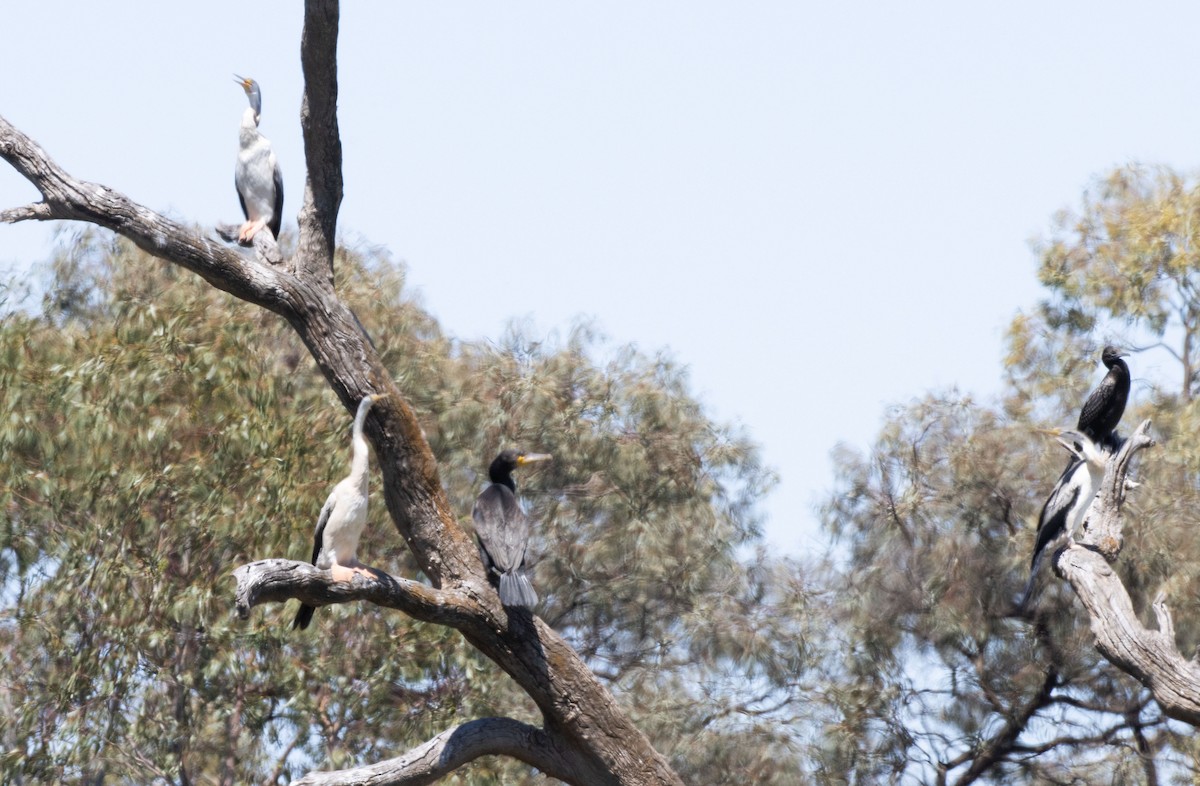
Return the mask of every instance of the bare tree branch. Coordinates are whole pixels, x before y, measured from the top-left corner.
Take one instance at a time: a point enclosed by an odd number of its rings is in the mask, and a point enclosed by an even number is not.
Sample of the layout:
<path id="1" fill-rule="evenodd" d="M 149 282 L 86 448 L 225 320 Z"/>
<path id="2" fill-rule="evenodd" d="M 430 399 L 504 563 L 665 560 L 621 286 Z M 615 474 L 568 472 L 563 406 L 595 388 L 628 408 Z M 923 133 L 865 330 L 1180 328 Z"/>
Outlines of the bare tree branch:
<path id="1" fill-rule="evenodd" d="M 1137 452 L 1155 444 L 1149 435 L 1150 421 L 1146 419 L 1108 463 L 1105 479 L 1084 523 L 1082 538 L 1062 551 L 1056 560 L 1056 566 L 1070 583 L 1089 614 L 1097 648 L 1105 658 L 1146 686 L 1167 716 L 1200 726 L 1200 665 L 1183 657 L 1176 647 L 1168 612 L 1160 596 L 1155 603 L 1160 630 L 1149 630 L 1140 623 L 1128 593 L 1110 564 L 1120 553 L 1122 541 L 1121 509 L 1127 487 L 1127 475 L 1131 459 Z"/>
<path id="2" fill-rule="evenodd" d="M 339 4 L 337 0 L 308 0 L 305 5 L 305 18 L 301 44 L 301 60 L 305 85 L 301 110 L 301 118 L 307 173 L 303 206 L 299 216 L 301 266 L 309 275 L 322 277 L 332 286 L 334 278 L 333 263 L 337 217 L 343 195 L 342 154 L 337 116 L 337 41 L 339 25 Z"/>
<path id="3" fill-rule="evenodd" d="M 507 718 L 484 718 L 468 722 L 446 731 L 399 757 L 368 766 L 332 772 L 313 772 L 294 782 L 292 786 L 425 786 L 469 762 L 486 755 L 507 755 L 518 759 L 553 777 L 569 782 L 578 781 L 581 773 L 575 771 L 548 736 L 541 729 Z"/>
<path id="4" fill-rule="evenodd" d="M 396 577 L 374 569 L 375 580 L 356 576 L 352 582 L 335 581 L 329 571 L 321 570 L 308 563 L 282 559 L 268 559 L 241 566 L 232 573 L 237 582 L 236 610 L 240 618 L 246 619 L 254 606 L 269 602 L 280 602 L 295 598 L 314 607 L 363 600 L 381 606 L 400 610 L 417 619 L 445 624 L 460 624 L 465 609 L 475 605 L 468 593 L 434 589 L 422 583 Z"/>

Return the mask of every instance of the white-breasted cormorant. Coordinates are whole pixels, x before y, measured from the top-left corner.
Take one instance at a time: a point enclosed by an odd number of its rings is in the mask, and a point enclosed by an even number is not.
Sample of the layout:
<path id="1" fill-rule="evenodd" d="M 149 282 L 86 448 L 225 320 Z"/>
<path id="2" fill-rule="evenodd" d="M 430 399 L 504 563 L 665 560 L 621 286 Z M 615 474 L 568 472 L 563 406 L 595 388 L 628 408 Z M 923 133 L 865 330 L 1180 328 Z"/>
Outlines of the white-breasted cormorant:
<path id="1" fill-rule="evenodd" d="M 526 573 L 526 553 L 531 536 L 531 523 L 521 509 L 516 497 L 516 484 L 512 474 L 516 468 L 532 463 L 551 459 L 551 455 L 526 453 L 515 449 L 506 449 L 495 458 L 489 468 L 490 484 L 477 498 L 472 514 L 481 557 L 490 582 L 497 586 L 501 602 L 503 606 L 532 608 L 537 602 L 538 598 Z"/>
<path id="2" fill-rule="evenodd" d="M 245 90 L 250 106 L 244 111 L 240 129 L 240 145 L 235 172 L 235 185 L 246 221 L 239 230 L 238 239 L 240 243 L 249 243 L 255 234 L 265 226 L 270 229 L 274 239 L 278 241 L 281 225 L 284 193 L 281 170 L 269 141 L 258 130 L 261 111 L 261 92 L 256 80 L 235 75 L 235 79 Z"/>
<path id="3" fill-rule="evenodd" d="M 356 572 L 371 576 L 357 559 L 356 554 L 358 542 L 367 521 L 368 504 L 369 450 L 367 442 L 363 435 L 363 428 L 367 413 L 375 402 L 386 397 L 386 394 L 373 394 L 363 398 L 358 408 L 352 429 L 352 458 L 350 474 L 336 485 L 328 497 L 320 513 L 315 532 L 312 563 L 322 570 L 330 570 L 337 581 L 350 581 Z M 293 628 L 307 629 L 316 607 L 302 605 L 293 622 Z"/>
<path id="4" fill-rule="evenodd" d="M 1101 446 L 1082 433 L 1065 430 L 1056 439 L 1072 454 L 1073 458 L 1058 480 L 1043 507 L 1039 519 L 1031 565 L 1030 577 L 1021 604 L 1025 604 L 1032 590 L 1043 558 L 1053 551 L 1053 544 L 1074 533 L 1085 517 L 1099 489 L 1104 476 L 1108 454 Z"/>

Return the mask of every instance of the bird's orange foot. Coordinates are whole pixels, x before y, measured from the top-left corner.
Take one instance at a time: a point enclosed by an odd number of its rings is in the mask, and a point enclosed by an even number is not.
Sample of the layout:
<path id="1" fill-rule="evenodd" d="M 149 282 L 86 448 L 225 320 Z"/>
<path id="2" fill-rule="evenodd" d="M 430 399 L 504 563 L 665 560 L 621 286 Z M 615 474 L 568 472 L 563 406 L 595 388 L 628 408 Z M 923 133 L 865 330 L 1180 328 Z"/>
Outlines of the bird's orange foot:
<path id="1" fill-rule="evenodd" d="M 335 581 L 346 582 L 351 582 L 356 575 L 360 575 L 368 579 L 377 579 L 376 572 L 372 569 L 357 562 L 351 565 L 340 565 L 336 564 L 331 567 L 331 572 Z"/>
<path id="2" fill-rule="evenodd" d="M 247 221 L 240 228 L 238 236 L 238 242 L 242 244 L 249 244 L 257 232 L 265 226 L 265 222 L 261 220 L 255 221 Z"/>

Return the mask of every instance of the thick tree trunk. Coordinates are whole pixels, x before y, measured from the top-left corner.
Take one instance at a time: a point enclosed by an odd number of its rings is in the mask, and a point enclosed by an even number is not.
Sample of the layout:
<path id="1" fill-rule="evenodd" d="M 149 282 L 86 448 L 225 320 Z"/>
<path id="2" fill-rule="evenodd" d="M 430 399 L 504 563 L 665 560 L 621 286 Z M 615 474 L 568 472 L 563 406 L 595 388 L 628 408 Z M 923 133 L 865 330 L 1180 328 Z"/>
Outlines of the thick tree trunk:
<path id="1" fill-rule="evenodd" d="M 486 581 L 473 543 L 457 524 L 439 478 L 437 466 L 415 414 L 393 382 L 355 316 L 333 291 L 333 258 L 337 214 L 342 196 L 342 165 L 336 113 L 336 55 L 338 4 L 332 0 L 310 0 L 306 5 L 301 58 L 306 82 L 301 119 L 308 168 L 297 255 L 279 266 L 253 258 L 169 220 L 105 187 L 73 179 L 31 140 L 0 117 L 0 155 L 39 189 L 44 201 L 0 213 L 2 221 L 65 219 L 92 222 L 125 236 L 146 251 L 195 272 L 216 287 L 282 315 L 297 331 L 333 390 L 351 413 L 366 394 L 386 391 L 391 397 L 376 405 L 365 426 L 382 470 L 385 501 L 394 523 L 434 587 L 385 576 L 376 581 L 357 580 L 350 591 L 328 585 L 325 574 L 297 563 L 270 561 L 241 569 L 261 579 L 255 601 L 238 598 L 243 610 L 254 602 L 299 597 L 316 604 L 363 598 L 397 607 L 417 618 L 452 626 L 516 680 L 544 713 L 544 729 L 517 728 L 512 720 L 490 719 L 485 726 L 465 726 L 431 740 L 424 748 L 456 751 L 454 761 L 491 753 L 515 756 L 565 780 L 582 784 L 680 784 L 679 778 L 622 711 L 611 694 L 560 636 L 536 617 L 504 609 Z M 428 780 L 337 780 L 328 774 L 305 781 L 315 783 L 424 783 Z M 480 731 L 503 729 L 496 742 L 480 743 Z M 378 767 L 394 775 L 397 768 L 386 762 Z"/>

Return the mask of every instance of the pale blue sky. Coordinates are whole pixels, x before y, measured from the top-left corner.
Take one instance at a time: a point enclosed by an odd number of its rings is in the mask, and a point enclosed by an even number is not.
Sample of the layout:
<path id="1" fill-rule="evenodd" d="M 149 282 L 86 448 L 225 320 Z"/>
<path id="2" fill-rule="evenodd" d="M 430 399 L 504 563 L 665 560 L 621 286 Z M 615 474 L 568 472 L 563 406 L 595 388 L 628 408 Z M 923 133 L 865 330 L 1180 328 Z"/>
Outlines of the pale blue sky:
<path id="1" fill-rule="evenodd" d="M 463 338 L 497 337 L 511 317 L 530 321 L 538 332 L 564 334 L 577 315 L 593 316 L 615 342 L 635 342 L 649 353 L 665 346 L 690 367 L 695 389 L 718 418 L 745 424 L 783 481 L 766 505 L 771 542 L 799 554 L 818 546 L 812 506 L 831 485 L 829 451 L 840 441 L 865 449 L 889 406 L 950 385 L 986 398 L 999 388 L 1003 327 L 1039 296 L 1029 239 L 1046 232 L 1056 209 L 1075 205 L 1093 177 L 1132 160 L 1192 171 L 1200 158 L 1199 5 L 1100 3 L 761 3 L 344 3 L 341 28 L 340 109 L 347 186 L 340 223 L 346 238 L 384 246 L 409 265 L 410 282 L 447 331 Z M 0 36 L 0 111 L 77 177 L 104 183 L 155 209 L 202 224 L 241 219 L 231 177 L 244 98 L 233 72 L 257 78 L 265 94 L 262 130 L 273 142 L 286 176 L 285 226 L 293 226 L 304 182 L 299 130 L 299 2 L 86 3 L 44 1 L 6 5 Z M 50 250 L 50 227 L 0 227 L 0 268 L 19 268 Z M 7 167 L 0 167 L 0 207 L 31 202 L 37 193 Z"/>

